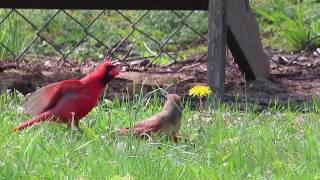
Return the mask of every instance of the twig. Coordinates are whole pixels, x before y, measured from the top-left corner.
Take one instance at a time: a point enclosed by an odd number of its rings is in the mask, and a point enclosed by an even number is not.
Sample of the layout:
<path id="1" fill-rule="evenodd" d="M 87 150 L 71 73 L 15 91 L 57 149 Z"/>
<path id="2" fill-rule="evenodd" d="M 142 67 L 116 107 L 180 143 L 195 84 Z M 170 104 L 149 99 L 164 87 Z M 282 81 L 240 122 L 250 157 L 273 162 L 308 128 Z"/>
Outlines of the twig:
<path id="1" fill-rule="evenodd" d="M 152 55 L 156 57 L 156 56 L 160 56 L 158 54 L 150 49 L 145 42 L 144 40 L 143 43 L 145 47 Z"/>
<path id="2" fill-rule="evenodd" d="M 176 61 L 164 66 L 161 67 L 163 68 L 167 68 L 177 64 L 180 65 L 193 64 L 191 63 L 205 62 L 206 60 L 202 58 L 200 58 L 204 56 L 203 55 L 199 58 L 195 59 L 188 59 L 180 61 Z"/>
<path id="3" fill-rule="evenodd" d="M 307 42 L 307 44 L 305 48 L 303 49 L 305 50 L 303 50 L 293 59 L 288 62 L 284 67 L 286 67 L 291 64 L 304 54 L 305 52 L 309 47 L 311 42 L 315 40 L 316 39 L 320 38 L 320 34 L 312 38 L 310 38 Z"/>
<path id="4" fill-rule="evenodd" d="M 180 72 L 187 69 L 193 68 L 200 65 L 200 63 L 196 63 L 192 65 L 187 67 L 180 68 L 177 72 Z"/>
<path id="5" fill-rule="evenodd" d="M 20 67 L 17 65 L 8 64 L 10 65 L 5 65 L 1 66 L 0 64 L 0 72 L 2 72 L 8 69 L 17 69 Z"/>
<path id="6" fill-rule="evenodd" d="M 123 61 L 127 59 L 125 58 L 129 58 L 128 57 L 131 53 L 133 49 L 132 47 L 130 50 L 129 48 L 129 50 L 122 59 L 121 61 Z"/>

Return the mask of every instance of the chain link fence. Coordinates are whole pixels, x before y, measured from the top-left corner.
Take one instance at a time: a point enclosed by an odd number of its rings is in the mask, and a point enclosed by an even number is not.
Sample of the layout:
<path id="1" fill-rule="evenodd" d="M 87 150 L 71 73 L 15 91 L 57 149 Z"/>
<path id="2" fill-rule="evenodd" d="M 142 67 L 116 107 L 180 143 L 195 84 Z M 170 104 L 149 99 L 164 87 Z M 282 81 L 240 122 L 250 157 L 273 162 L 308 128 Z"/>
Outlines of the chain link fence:
<path id="1" fill-rule="evenodd" d="M 106 57 L 126 63 L 135 60 L 148 60 L 149 64 L 156 63 L 166 64 L 188 59 L 200 59 L 206 56 L 207 50 L 207 12 L 203 11 L 152 11 L 148 10 L 144 11 L 131 10 L 127 11 L 113 10 L 35 10 L 10 9 L 0 9 L 0 60 L 7 59 L 17 61 L 24 59 L 31 60 L 39 58 L 40 56 L 53 58 L 62 64 L 71 63 L 75 60 L 79 61 L 83 61 L 91 59 L 96 60 Z"/>

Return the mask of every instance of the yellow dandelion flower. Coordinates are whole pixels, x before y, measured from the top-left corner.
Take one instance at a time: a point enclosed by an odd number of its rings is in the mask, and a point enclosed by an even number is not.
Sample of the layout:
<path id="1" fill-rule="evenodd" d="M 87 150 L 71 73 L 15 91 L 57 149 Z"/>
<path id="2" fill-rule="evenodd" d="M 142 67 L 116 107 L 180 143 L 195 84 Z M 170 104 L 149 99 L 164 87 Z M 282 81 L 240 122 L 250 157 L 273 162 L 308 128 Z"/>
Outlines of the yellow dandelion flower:
<path id="1" fill-rule="evenodd" d="M 195 86 L 190 89 L 188 94 L 193 97 L 197 96 L 201 98 L 204 96 L 207 96 L 211 94 L 212 92 L 209 86 L 203 85 L 197 85 Z"/>

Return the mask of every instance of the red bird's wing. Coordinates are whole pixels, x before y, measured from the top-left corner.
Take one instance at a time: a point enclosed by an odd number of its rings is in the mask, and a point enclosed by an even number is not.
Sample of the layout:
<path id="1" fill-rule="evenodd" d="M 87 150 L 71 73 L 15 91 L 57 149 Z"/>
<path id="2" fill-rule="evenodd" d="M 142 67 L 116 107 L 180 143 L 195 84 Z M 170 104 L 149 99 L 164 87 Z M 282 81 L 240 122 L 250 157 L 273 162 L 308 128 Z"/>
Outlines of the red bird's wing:
<path id="1" fill-rule="evenodd" d="M 25 110 L 29 113 L 33 115 L 38 115 L 52 108 L 66 92 L 70 90 L 77 89 L 83 85 L 77 80 L 64 80 L 66 81 L 57 82 L 46 86 L 41 88 L 30 94 L 24 106 Z"/>

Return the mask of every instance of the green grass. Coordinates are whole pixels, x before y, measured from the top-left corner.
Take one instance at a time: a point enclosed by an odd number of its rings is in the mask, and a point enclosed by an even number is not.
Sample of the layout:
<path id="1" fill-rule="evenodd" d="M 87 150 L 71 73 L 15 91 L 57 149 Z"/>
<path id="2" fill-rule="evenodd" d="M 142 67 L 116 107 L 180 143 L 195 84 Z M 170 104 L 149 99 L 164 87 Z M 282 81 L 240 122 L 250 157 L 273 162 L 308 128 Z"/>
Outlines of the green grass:
<path id="1" fill-rule="evenodd" d="M 246 111 L 232 110 L 227 104 L 214 111 L 199 112 L 195 110 L 190 110 L 190 106 L 185 102 L 181 133 L 189 135 L 191 142 L 180 142 L 177 146 L 165 139 L 157 138 L 153 143 L 133 137 L 119 137 L 115 134 L 117 128 L 128 126 L 135 121 L 149 116 L 161 110 L 161 102 L 157 96 L 137 96 L 132 102 L 124 99 L 116 100 L 110 103 L 102 102 L 85 118 L 81 122 L 81 127 L 87 126 L 91 128 L 91 133 L 80 134 L 77 130 L 66 130 L 64 125 L 45 123 L 33 127 L 19 133 L 9 133 L 10 129 L 30 116 L 19 111 L 21 105 L 24 101 L 24 97 L 17 95 L 9 95 L 5 93 L 0 96 L 1 123 L 0 130 L 0 179 L 59 179 L 145 179 L 281 179 L 312 179 L 320 177 L 319 145 L 320 131 L 319 115 L 318 111 L 310 111 L 304 114 L 291 108 L 283 108 L 271 107 L 263 112 L 256 112 L 253 107 Z"/>
<path id="2" fill-rule="evenodd" d="M 320 39 L 319 35 L 320 29 L 320 22 L 319 20 L 320 14 L 318 10 L 320 6 L 320 3 L 316 0 L 305 0 L 307 1 L 293 0 L 290 1 L 286 0 L 274 0 L 270 1 L 258 0 L 254 0 L 252 6 L 257 15 L 257 20 L 260 26 L 261 32 L 265 35 L 263 41 L 267 44 L 271 45 L 274 47 L 281 48 L 287 51 L 299 51 L 307 48 L 307 49 L 311 50 L 319 47 L 320 43 Z"/>

